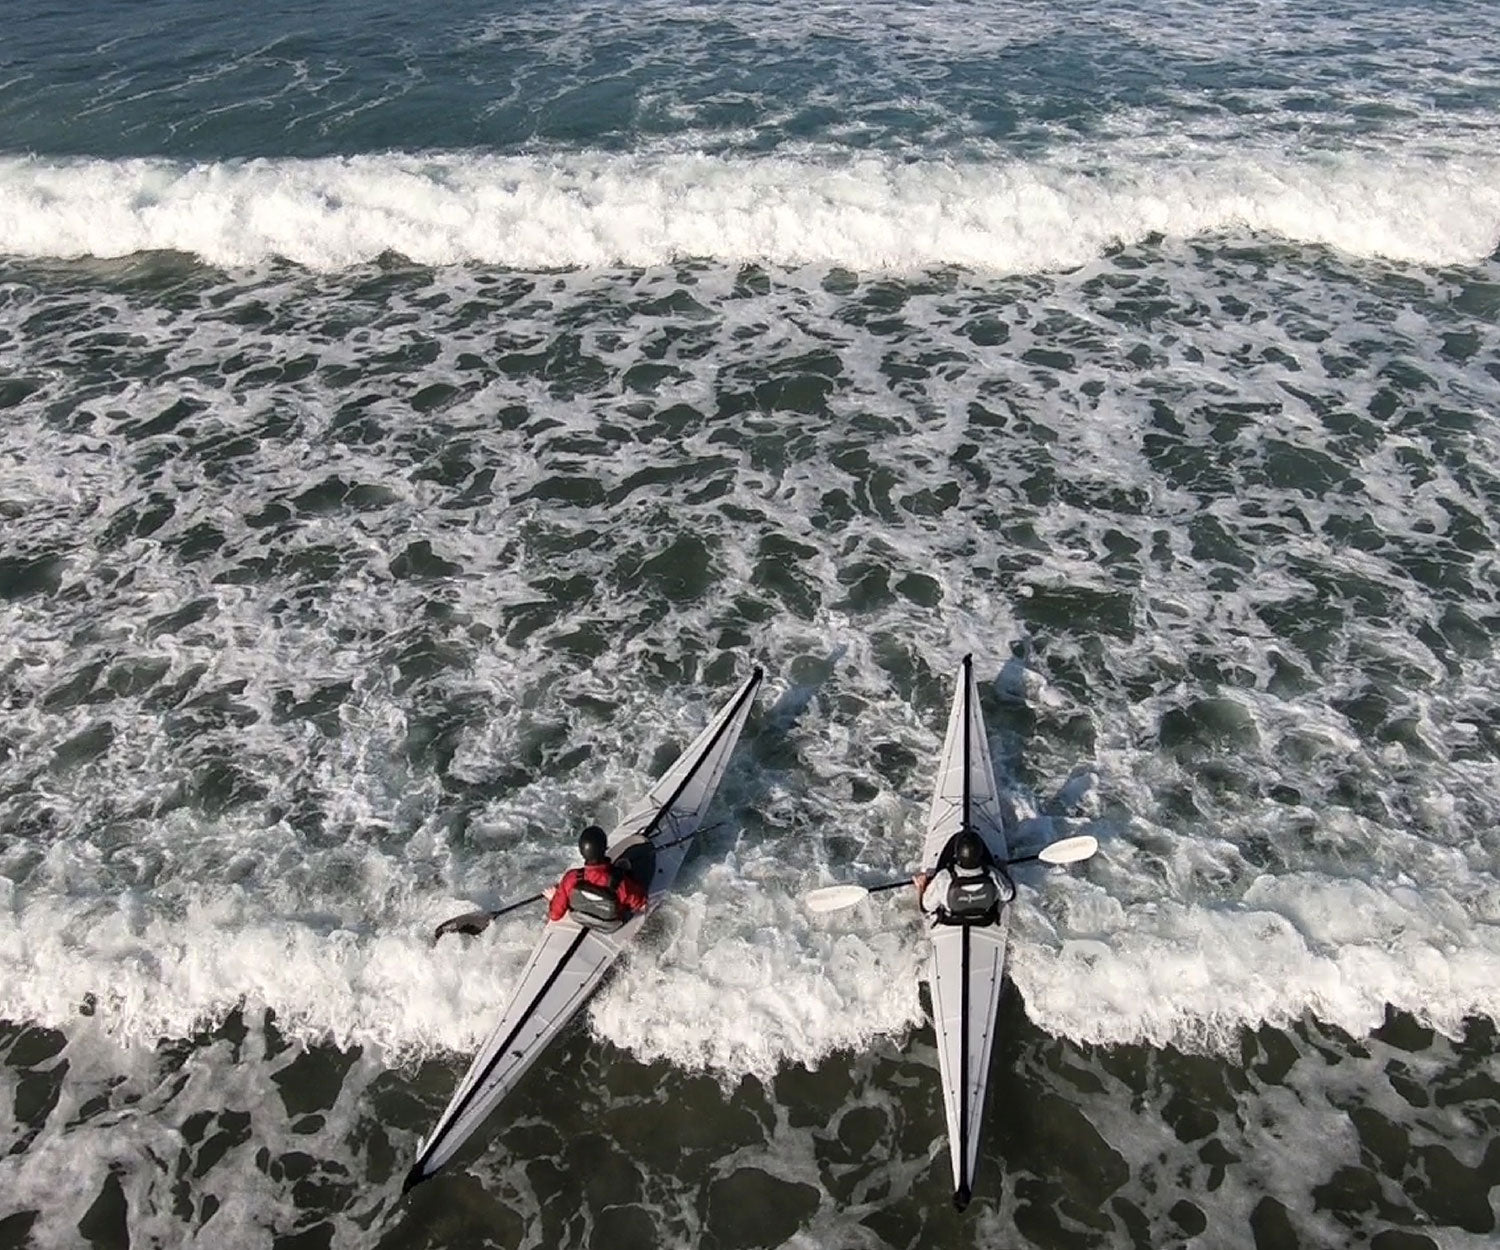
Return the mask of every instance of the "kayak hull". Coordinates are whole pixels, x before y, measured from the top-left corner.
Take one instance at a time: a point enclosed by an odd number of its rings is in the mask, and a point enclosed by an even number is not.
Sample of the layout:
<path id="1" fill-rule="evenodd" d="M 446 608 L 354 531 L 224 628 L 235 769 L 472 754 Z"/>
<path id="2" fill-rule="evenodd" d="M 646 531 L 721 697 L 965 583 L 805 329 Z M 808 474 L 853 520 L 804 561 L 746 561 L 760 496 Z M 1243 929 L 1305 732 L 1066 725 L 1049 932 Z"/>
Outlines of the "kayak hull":
<path id="1" fill-rule="evenodd" d="M 969 1201 L 978 1156 L 1000 993 L 1002 988 L 1009 915 L 1004 904 L 992 924 L 957 925 L 931 921 L 929 979 L 953 1175 L 955 1205 L 962 1209 Z M 979 834 L 997 864 L 1008 860 L 1003 808 L 995 778 L 970 657 L 965 657 L 959 670 L 923 846 L 922 868 L 929 875 L 949 865 L 953 840 L 966 827 Z"/>
<path id="2" fill-rule="evenodd" d="M 995 925 L 937 926 L 933 934 L 929 978 L 952 1169 L 955 1203 L 961 1209 L 967 1205 L 978 1160 L 980 1137 L 1005 962 L 1007 918 L 1004 913 Z"/>
<path id="3" fill-rule="evenodd" d="M 648 907 L 612 931 L 590 927 L 571 916 L 547 924 L 523 970 L 508 1005 L 422 1147 L 405 1181 L 406 1190 L 435 1173 L 454 1156 L 587 1000 L 614 962 L 632 942 L 649 914 L 671 888 L 717 790 L 746 721 L 763 673 L 758 668 L 654 785 L 641 804 L 618 824 L 611 837 L 610 856 L 647 883 Z"/>

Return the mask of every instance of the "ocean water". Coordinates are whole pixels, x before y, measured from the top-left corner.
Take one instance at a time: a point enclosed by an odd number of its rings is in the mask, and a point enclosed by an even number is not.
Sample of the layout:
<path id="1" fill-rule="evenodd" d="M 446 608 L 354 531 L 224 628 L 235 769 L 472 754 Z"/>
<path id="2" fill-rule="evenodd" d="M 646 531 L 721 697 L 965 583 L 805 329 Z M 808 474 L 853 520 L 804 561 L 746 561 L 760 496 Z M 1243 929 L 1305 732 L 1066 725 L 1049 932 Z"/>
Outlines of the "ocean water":
<path id="1" fill-rule="evenodd" d="M 1500 561 L 1500 8 L 1439 2 L 625 3 L 82 4 L 73 0 L 10 14 L 0 47 L 0 1247 L 918 1247 L 1492 1247 L 1500 1211 Z M 706 832 L 639 946 L 450 1170 L 401 1198 L 401 1179 L 524 963 L 539 917 L 431 946 L 437 921 L 528 893 L 570 865 L 577 826 L 620 817 L 755 663 L 769 675 Z M 815 918 L 801 892 L 912 868 L 958 658 L 973 652 L 997 767 L 1027 843 L 1087 831 L 1102 847 L 1086 865 L 1022 869 L 986 1137 L 973 1206 L 953 1212 L 919 921 L 905 896 Z"/>

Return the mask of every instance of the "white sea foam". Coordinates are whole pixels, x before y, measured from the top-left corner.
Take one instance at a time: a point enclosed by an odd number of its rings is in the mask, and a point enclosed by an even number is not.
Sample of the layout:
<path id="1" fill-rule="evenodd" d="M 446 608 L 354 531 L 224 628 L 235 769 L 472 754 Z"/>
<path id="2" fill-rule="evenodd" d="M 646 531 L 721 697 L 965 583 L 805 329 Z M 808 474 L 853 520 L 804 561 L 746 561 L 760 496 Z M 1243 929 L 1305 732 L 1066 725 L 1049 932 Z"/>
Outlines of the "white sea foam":
<path id="1" fill-rule="evenodd" d="M 688 155 L 515 157 L 390 155 L 182 166 L 161 160 L 64 161 L 0 157 L 0 251 L 27 257 L 116 257 L 149 250 L 180 250 L 221 266 L 247 266 L 278 256 L 315 269 L 338 269 L 393 252 L 428 265 L 491 263 L 530 269 L 655 264 L 686 258 L 911 272 L 951 264 L 992 272 L 1026 272 L 1078 266 L 1112 248 L 1149 237 L 1267 234 L 1359 255 L 1432 265 L 1481 259 L 1500 243 L 1500 162 L 1200 154 L 1195 160 L 1137 160 L 1124 150 L 1099 169 L 1072 169 L 1040 163 L 907 163 L 881 157 L 739 159 Z"/>
<path id="2" fill-rule="evenodd" d="M 1241 905 L 1186 905 L 1170 901 L 1123 909 L 1094 887 L 1059 888 L 1048 909 L 1062 913 L 1055 924 L 1040 908 L 1022 910 L 1010 970 L 1032 1017 L 1047 1030 L 1087 1042 L 1142 1042 L 1186 1048 L 1233 1048 L 1241 1028 L 1288 1024 L 1308 1012 L 1359 1036 L 1381 1024 L 1388 1002 L 1451 1036 L 1460 1036 L 1465 1016 L 1500 1012 L 1500 944 L 1441 892 L 1300 877 L 1258 881 Z"/>
<path id="3" fill-rule="evenodd" d="M 813 884 L 895 876 L 909 868 L 954 657 L 973 649 L 982 674 L 1001 675 L 1033 604 L 1059 592 L 1118 593 L 1117 551 L 1135 548 L 1129 619 L 1111 636 L 1055 616 L 1031 676 L 1008 675 L 997 712 L 1030 701 L 1037 729 L 998 731 L 997 752 L 1058 786 L 1081 764 L 1100 773 L 1085 807 L 1105 846 L 1092 865 L 1024 875 L 1011 972 L 1035 1020 L 1075 1038 L 1224 1046 L 1239 1027 L 1316 1011 L 1360 1033 L 1393 1001 L 1450 1031 L 1466 1011 L 1494 1009 L 1494 764 L 1475 746 L 1495 707 L 1493 663 L 1433 639 L 1449 602 L 1396 557 L 1444 550 L 1452 505 L 1490 516 L 1455 457 L 1490 464 L 1489 425 L 1452 437 L 1406 419 L 1356 451 L 1362 487 L 1324 491 L 1293 474 L 1202 506 L 1194 482 L 1152 460 L 1157 395 L 1204 464 L 1264 465 L 1274 449 L 1329 446 L 1323 404 L 1362 420 L 1387 386 L 1415 413 L 1429 393 L 1460 417 L 1492 403 L 1493 328 L 1455 313 L 1465 279 L 1425 274 L 1430 295 L 1395 297 L 1285 256 L 1247 283 L 1238 257 L 1146 249 L 1165 312 L 1132 314 L 1131 269 L 1103 263 L 1059 281 L 839 285 L 794 274 L 739 292 L 732 267 L 508 278 L 459 268 L 363 296 L 369 272 L 225 280 L 171 310 L 105 283 L 80 326 L 73 293 L 20 282 L 9 288 L 0 361 L 42 389 L 8 407 L 0 495 L 25 551 L 58 551 L 67 593 L 0 600 L 0 665 L 10 702 L 0 754 L 8 823 L 0 913 L 0 1016 L 66 1025 L 93 994 L 95 1027 L 146 1045 L 247 1002 L 273 1008 L 289 1030 L 403 1052 L 472 1050 L 493 1021 L 536 933 L 534 915 L 498 925 L 479 942 L 426 946 L 431 924 L 473 905 L 497 903 L 565 866 L 570 823 L 641 794 L 655 758 L 728 680 L 696 681 L 707 663 L 752 652 L 772 677 L 720 810 L 736 826 L 710 838 L 588 1015 L 596 1030 L 636 1053 L 734 1077 L 908 1033 L 917 1016 L 922 933 L 899 895 L 815 922 L 797 900 Z M 755 407 L 736 420 L 656 429 L 651 413 L 679 401 L 705 414 L 815 352 L 840 370 L 826 413 Z M 1157 740 L 1167 717 L 1213 692 L 1254 746 L 1185 745 L 1220 755 L 1236 789 L 1222 799 Z M 514 344 L 549 343 L 566 327 L 610 379 L 585 399 L 558 394 L 545 371 L 494 377 L 498 328 Z M 699 595 L 666 605 L 639 567 L 683 529 L 711 541 L 713 577 Z M 189 797 L 211 751 L 241 762 L 266 793 L 215 816 Z M 1259 615 L 1332 593 L 1368 598 L 1335 618 L 1329 647 Z M 936 610 L 889 592 L 860 605 L 842 576 L 866 559 L 900 580 L 929 576 Z M 785 570 L 806 586 L 806 607 L 755 583 L 766 544 L 790 537 L 813 552 Z M 693 337 L 650 402 L 619 381 L 670 333 Z M 289 503 L 332 476 L 383 489 L 389 501 L 323 512 Z M 1410 736 L 1378 738 L 1349 720 L 1374 671 Z M 533 491 L 554 475 L 630 492 L 616 503 L 538 504 Z M 559 576 L 590 586 L 510 640 L 509 618 Z M 453 704 L 472 706 L 441 779 L 420 738 Z M 417 539 L 463 569 L 452 578 L 400 580 L 390 566 Z M 495 474 L 494 497 L 464 501 L 469 472 L 431 480 L 433 457 L 454 450 Z M 149 534 L 121 528 L 161 488 L 166 464 L 177 512 Z M 1209 518 L 1243 540 L 1244 577 L 1197 543 Z M 1369 512 L 1391 547 L 1352 550 L 1329 531 Z M 1224 445 L 1208 431 L 1225 396 L 1259 406 Z M 707 464 L 723 494 L 698 503 L 669 474 Z M 1016 426 L 966 424 L 998 391 L 1015 400 Z M 369 440 L 335 428 L 346 401 L 368 391 Z M 406 677 L 407 651 L 440 643 L 453 650 L 440 670 Z M 320 724 L 275 709 L 342 685 Z M 153 435 L 140 429 L 185 396 L 204 413 Z M 1073 493 L 1028 499 L 1036 464 L 1057 469 Z M 1421 350 L 1471 325 L 1477 361 Z M 223 547 L 187 560 L 180 544 L 205 523 L 223 531 Z M 405 399 L 436 383 L 453 388 L 450 407 L 413 414 Z M 296 349 L 318 367 L 291 379 L 255 374 Z M 921 503 L 972 471 L 975 483 L 940 515 Z M 1003 321 L 1007 341 L 984 346 L 965 332 L 981 315 Z M 590 628 L 623 642 L 582 657 L 566 641 Z M 834 525 L 823 502 L 838 491 L 870 502 Z M 303 580 L 291 558 L 323 549 L 334 571 Z M 51 764 L 107 721 L 108 747 Z M 134 689 L 128 661 L 164 665 L 158 686 Z M 1279 657 L 1317 680 L 1277 688 Z M 1062 345 L 1073 363 L 1042 368 L 1026 356 Z M 167 628 L 162 617 L 201 600 L 202 619 Z M 871 319 L 895 290 L 899 332 Z M 1002 523 L 1031 526 L 1024 564 Z M 1414 358 L 1423 376 L 1389 381 L 1380 371 Z M 736 598 L 749 593 L 768 610 L 752 628 Z M 250 524 L 272 502 L 287 508 L 285 525 Z M 392 372 L 342 381 L 375 354 Z M 940 361 L 913 383 L 900 374 L 921 356 Z M 1122 332 L 1148 363 L 1120 367 Z M 1302 804 L 1266 797 L 1277 784 L 1306 791 Z M 532 413 L 520 429 L 495 414 L 522 404 Z M 1161 811 L 1186 790 L 1199 807 Z M 249 440 L 227 466 L 211 454 Z"/>
<path id="4" fill-rule="evenodd" d="M 1009 970 L 1032 1018 L 1047 1030 L 1084 1042 L 1134 1042 L 1213 1050 L 1235 1047 L 1241 1028 L 1290 1023 L 1308 1012 L 1359 1036 L 1380 1024 L 1387 1002 L 1454 1037 L 1469 1014 L 1500 1016 L 1500 945 L 1460 902 L 1440 891 L 1293 877 L 1260 880 L 1239 906 L 1163 901 L 1124 906 L 1097 885 L 1031 870 L 1016 911 Z M 498 1015 L 535 937 L 538 916 L 526 912 L 474 942 L 451 937 L 430 948 L 430 923 L 468 905 L 453 897 L 423 900 L 419 916 L 390 917 L 378 933 L 267 914 L 242 894 L 211 892 L 178 920 L 142 916 L 129 900 L 85 910 L 41 900 L 0 913 L 0 953 L 11 970 L 0 998 L 0 1016 L 67 1028 L 88 1010 L 96 1026 L 127 1046 L 188 1034 L 239 1006 L 273 1009 L 287 1034 L 403 1054 L 474 1050 Z M 668 903 L 594 1003 L 588 1017 L 597 1033 L 645 1060 L 665 1059 L 685 1069 L 768 1079 L 786 1063 L 813 1065 L 835 1051 L 857 1049 L 879 1036 L 900 1037 L 921 1018 L 917 989 L 926 944 L 905 895 L 872 901 L 838 917 L 814 921 L 801 910 L 796 889 L 770 890 L 719 864 L 694 889 Z"/>

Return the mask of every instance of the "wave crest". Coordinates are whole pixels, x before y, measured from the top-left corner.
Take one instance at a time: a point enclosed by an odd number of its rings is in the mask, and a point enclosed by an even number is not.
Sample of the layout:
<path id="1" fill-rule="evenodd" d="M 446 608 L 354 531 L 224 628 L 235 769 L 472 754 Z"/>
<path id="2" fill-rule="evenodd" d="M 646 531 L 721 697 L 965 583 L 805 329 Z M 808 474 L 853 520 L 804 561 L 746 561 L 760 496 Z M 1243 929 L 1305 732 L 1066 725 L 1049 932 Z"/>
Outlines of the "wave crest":
<path id="1" fill-rule="evenodd" d="M 1401 161 L 1360 156 L 1299 160 L 1246 156 L 1208 161 L 1127 158 L 1094 170 L 1041 163 L 962 165 L 872 157 L 842 160 L 725 158 L 703 155 L 521 157 L 389 154 L 310 160 L 270 160 L 188 165 L 158 159 L 59 161 L 36 158 L 0 158 L 0 252 L 28 258 L 118 257 L 155 249 L 183 252 L 224 267 L 252 266 L 279 257 L 316 270 L 338 270 L 392 252 L 431 266 L 483 263 L 531 269 L 663 264 L 690 258 L 784 266 L 837 265 L 909 273 L 947 264 L 1009 274 L 1076 267 L 1117 246 L 1156 236 L 1181 239 L 1220 234 L 1267 234 L 1356 255 L 1431 265 L 1481 260 L 1500 244 L 1500 162 Z"/>

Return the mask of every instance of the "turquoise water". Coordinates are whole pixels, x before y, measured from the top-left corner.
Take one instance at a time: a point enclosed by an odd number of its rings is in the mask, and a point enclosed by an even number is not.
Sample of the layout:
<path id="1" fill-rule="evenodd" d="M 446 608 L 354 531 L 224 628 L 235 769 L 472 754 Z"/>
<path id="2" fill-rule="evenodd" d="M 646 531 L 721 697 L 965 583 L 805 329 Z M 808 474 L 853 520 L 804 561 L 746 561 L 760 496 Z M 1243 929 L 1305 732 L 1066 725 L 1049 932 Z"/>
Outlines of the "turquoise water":
<path id="1" fill-rule="evenodd" d="M 1493 652 L 1500 525 L 1500 81 L 1494 11 L 1462 5 L 903 5 L 276 6 L 225 13 L 165 3 L 36 11 L 12 22 L 0 51 L 0 942 L 10 973 L 0 991 L 0 1245 L 449 1245 L 1481 1247 L 1495 1231 L 1500 699 Z M 537 918 L 431 948 L 435 922 L 528 893 L 569 865 L 576 826 L 620 816 L 754 663 L 769 676 L 705 837 L 639 947 L 448 1174 L 399 1199 L 400 1179 L 520 972 Z M 973 651 L 997 768 L 1030 838 L 1092 832 L 1102 851 L 1085 866 L 1022 871 L 984 1157 L 972 1208 L 954 1215 L 916 917 L 897 897 L 816 919 L 798 901 L 812 885 L 888 878 L 912 867 L 957 659 Z"/>

